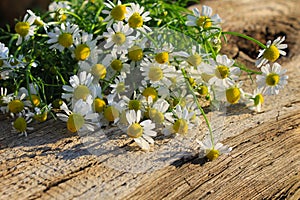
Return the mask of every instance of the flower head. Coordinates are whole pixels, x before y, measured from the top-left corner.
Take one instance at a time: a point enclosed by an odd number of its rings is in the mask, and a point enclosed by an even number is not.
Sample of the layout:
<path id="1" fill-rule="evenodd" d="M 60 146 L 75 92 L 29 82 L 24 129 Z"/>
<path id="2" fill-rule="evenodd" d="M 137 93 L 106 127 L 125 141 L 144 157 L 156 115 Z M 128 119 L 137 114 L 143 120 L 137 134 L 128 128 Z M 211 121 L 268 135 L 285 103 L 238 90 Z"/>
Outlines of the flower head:
<path id="1" fill-rule="evenodd" d="M 108 22 L 106 28 L 111 27 L 114 21 L 123 21 L 125 19 L 125 15 L 127 12 L 126 5 L 123 5 L 121 1 L 119 0 L 118 1 L 116 5 L 112 2 L 108 0 L 108 3 L 104 3 L 105 6 L 111 10 L 102 10 L 102 13 L 107 14 L 109 15 L 103 20 L 106 22 Z"/>
<path id="2" fill-rule="evenodd" d="M 204 152 L 200 152 L 200 155 L 201 157 L 204 156 L 211 161 L 216 159 L 222 154 L 228 154 L 232 149 L 233 148 L 223 145 L 223 144 L 216 141 L 215 140 L 216 144 L 214 146 L 211 140 L 212 139 L 208 137 L 202 141 L 204 142 L 196 140 L 200 146 L 200 149 Z"/>
<path id="3" fill-rule="evenodd" d="M 212 8 L 204 5 L 202 6 L 202 10 L 201 14 L 197 8 L 194 8 L 193 11 L 194 15 L 188 15 L 188 19 L 186 23 L 187 26 L 197 26 L 203 29 L 208 29 L 212 27 L 216 26 L 221 23 L 221 19 L 218 14 L 216 14 L 212 16 Z"/>
<path id="4" fill-rule="evenodd" d="M 272 42 L 269 40 L 266 45 L 266 48 L 261 50 L 259 50 L 259 54 L 257 58 L 258 59 L 255 63 L 258 68 L 268 63 L 269 62 L 275 62 L 279 57 L 281 55 L 285 56 L 286 54 L 286 52 L 282 50 L 287 48 L 287 44 L 282 44 L 282 43 L 285 39 L 285 37 L 279 37 Z"/>
<path id="5" fill-rule="evenodd" d="M 278 94 L 280 89 L 282 89 L 287 83 L 288 76 L 286 74 L 285 76 L 286 70 L 287 69 L 282 69 L 281 71 L 281 65 L 277 63 L 273 63 L 272 67 L 268 64 L 267 64 L 261 68 L 262 72 L 262 75 L 257 75 L 257 80 L 258 88 L 264 88 L 264 94 L 269 95 L 271 95 Z"/>
<path id="6" fill-rule="evenodd" d="M 28 41 L 30 37 L 34 35 L 34 31 L 36 27 L 37 26 L 33 25 L 35 19 L 29 16 L 29 14 L 25 14 L 23 21 L 19 22 L 15 25 L 15 30 L 18 35 L 18 39 L 16 45 L 20 45 L 22 42 L 24 38 L 25 42 L 27 39 Z"/>
<path id="7" fill-rule="evenodd" d="M 62 23 L 60 27 L 56 27 L 54 28 L 54 32 L 48 32 L 48 35 L 50 39 L 46 42 L 49 44 L 53 44 L 48 48 L 53 49 L 57 49 L 62 52 L 65 48 L 68 48 L 73 47 L 74 43 L 74 41 L 76 41 L 79 36 L 79 32 L 80 32 L 78 25 L 67 22 L 68 23 Z"/>
<path id="8" fill-rule="evenodd" d="M 144 150 L 148 150 L 150 149 L 150 145 L 148 144 L 154 144 L 154 139 L 153 141 L 152 137 L 155 137 L 157 133 L 153 130 L 155 128 L 155 124 L 153 124 L 151 120 L 147 120 L 141 121 L 141 111 L 129 110 L 126 114 L 127 122 L 128 120 L 127 135 L 131 138 L 133 138 L 136 143 Z"/>
<path id="9" fill-rule="evenodd" d="M 130 27 L 135 29 L 139 29 L 144 32 L 148 31 L 152 31 L 151 30 L 148 26 L 143 23 L 151 20 L 151 17 L 149 17 L 150 13 L 149 11 L 144 12 L 144 7 L 137 4 L 131 3 L 129 8 L 128 6 L 127 8 L 127 12 L 125 15 L 125 19 L 128 23 Z"/>

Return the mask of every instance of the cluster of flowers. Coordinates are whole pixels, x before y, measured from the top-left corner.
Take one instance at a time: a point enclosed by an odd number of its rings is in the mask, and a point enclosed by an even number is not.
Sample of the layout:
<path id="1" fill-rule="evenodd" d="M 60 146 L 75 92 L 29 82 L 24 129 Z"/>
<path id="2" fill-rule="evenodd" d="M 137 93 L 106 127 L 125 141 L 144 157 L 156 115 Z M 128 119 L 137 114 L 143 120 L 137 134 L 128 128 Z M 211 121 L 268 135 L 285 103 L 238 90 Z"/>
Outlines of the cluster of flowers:
<path id="1" fill-rule="evenodd" d="M 76 74 L 71 74 L 68 82 L 62 86 L 63 92 L 60 100 L 41 107 L 40 88 L 36 83 L 27 80 L 27 84 L 10 94 L 6 94 L 8 89 L 1 87 L 1 111 L 15 117 L 13 124 L 15 130 L 26 135 L 29 128 L 28 124 L 33 118 L 41 122 L 46 120 L 49 113 L 53 107 L 61 110 L 55 115 L 60 119 L 66 122 L 68 130 L 72 132 L 85 131 L 93 131 L 97 129 L 113 125 L 117 125 L 144 150 L 149 150 L 154 143 L 157 135 L 176 135 L 188 136 L 190 130 L 198 126 L 205 115 L 201 106 L 211 104 L 217 106 L 221 101 L 229 104 L 244 103 L 250 108 L 259 112 L 264 101 L 264 96 L 278 94 L 279 90 L 287 83 L 286 71 L 276 62 L 280 55 L 285 55 L 286 44 L 282 44 L 285 38 L 279 38 L 273 41 L 269 41 L 259 53 L 256 67 L 262 71 L 256 71 L 257 88 L 251 93 L 243 92 L 242 83 L 239 79 L 243 71 L 236 62 L 225 55 L 219 54 L 222 31 L 220 26 L 221 20 L 218 14 L 213 15 L 211 7 L 203 6 L 201 13 L 197 8 L 193 8 L 193 13 L 187 15 L 186 26 L 195 28 L 195 33 L 201 35 L 202 42 L 191 45 L 189 49 L 179 50 L 172 43 L 161 40 L 164 36 L 160 29 L 146 26 L 151 19 L 149 11 L 145 11 L 144 7 L 134 3 L 122 4 L 119 0 L 116 5 L 110 1 L 106 2 L 102 13 L 105 17 L 106 29 L 102 34 L 92 34 L 80 29 L 78 25 L 66 17 L 66 13 L 72 13 L 72 5 L 66 1 L 52 2 L 49 8 L 53 21 L 46 23 L 38 16 L 28 9 L 23 21 L 16 23 L 15 28 L 18 38 L 16 44 L 18 46 L 34 37 L 38 29 L 44 28 L 46 42 L 54 52 L 71 52 L 71 56 L 78 63 L 74 67 Z M 44 65 L 33 60 L 28 62 L 22 55 L 11 55 L 8 48 L 0 42 L 0 73 L 2 80 L 11 79 L 16 69 L 30 72 L 31 67 L 38 68 Z M 199 143 L 206 152 L 206 156 L 211 160 L 215 159 L 222 153 L 227 153 L 232 149 L 219 143 L 215 144 L 212 133 L 209 138 Z"/>

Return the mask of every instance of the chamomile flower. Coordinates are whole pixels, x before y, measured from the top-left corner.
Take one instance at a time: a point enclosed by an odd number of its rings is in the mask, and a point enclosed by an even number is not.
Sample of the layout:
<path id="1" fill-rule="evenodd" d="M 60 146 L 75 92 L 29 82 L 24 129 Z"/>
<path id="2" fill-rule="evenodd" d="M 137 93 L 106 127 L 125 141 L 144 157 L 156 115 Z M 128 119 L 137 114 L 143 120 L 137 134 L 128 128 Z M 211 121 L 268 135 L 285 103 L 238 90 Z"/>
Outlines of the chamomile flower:
<path id="1" fill-rule="evenodd" d="M 63 90 L 67 92 L 66 93 L 62 93 L 62 98 L 68 100 L 69 102 L 72 98 L 72 105 L 74 105 L 76 101 L 80 100 L 81 99 L 85 102 L 90 94 L 93 98 L 96 98 L 97 96 L 101 96 L 101 88 L 98 84 L 94 84 L 93 81 L 93 76 L 89 73 L 88 73 L 84 71 L 79 73 L 79 75 L 75 75 L 71 76 L 69 82 L 72 86 L 67 85 L 63 85 Z"/>
<path id="2" fill-rule="evenodd" d="M 163 124 L 165 120 L 166 117 L 169 118 L 171 117 L 169 116 L 173 114 L 171 112 L 167 112 L 169 108 L 170 105 L 169 104 L 165 99 L 158 99 L 152 106 L 148 108 L 148 111 L 149 117 L 154 123 L 159 124 Z M 153 100 L 150 98 L 151 99 L 150 102 Z"/>
<path id="3" fill-rule="evenodd" d="M 111 94 L 116 95 L 117 95 L 120 100 L 122 94 L 123 96 L 125 92 L 126 93 L 129 88 L 129 85 L 126 85 L 124 77 L 120 76 L 117 76 L 114 80 L 114 82 L 110 85 L 111 89 L 112 87 Z"/>
<path id="4" fill-rule="evenodd" d="M 212 60 L 211 63 L 208 68 L 204 69 L 207 74 L 212 75 L 213 75 L 213 77 L 209 79 L 208 83 L 211 85 L 222 86 L 220 87 L 225 87 L 228 85 L 228 81 L 231 80 L 237 80 L 241 72 L 239 68 L 233 66 L 234 62 L 235 61 L 230 59 L 225 55 L 217 55 L 216 60 L 217 61 Z"/>
<path id="5" fill-rule="evenodd" d="M 151 27 L 150 29 L 146 24 L 145 26 L 145 22 L 147 22 L 151 20 L 151 17 L 149 17 L 150 13 L 149 11 L 144 12 L 145 8 L 144 7 L 139 5 L 139 4 L 130 3 L 130 7 L 127 7 L 127 12 L 125 15 L 125 19 L 128 23 L 131 28 L 138 29 L 144 32 L 149 31 L 151 31 Z"/>
<path id="6" fill-rule="evenodd" d="M 261 87 L 263 88 L 256 88 L 253 93 L 254 94 L 250 94 L 246 93 L 245 95 L 248 100 L 247 102 L 246 102 L 249 109 L 257 112 L 261 112 L 262 110 L 262 105 L 264 102 L 264 93 L 263 89 L 265 88 Z"/>
<path id="7" fill-rule="evenodd" d="M 150 144 L 154 144 L 154 141 L 152 137 L 154 137 L 158 134 L 153 130 L 155 128 L 155 124 L 150 120 L 147 120 L 141 121 L 141 111 L 129 110 L 126 114 L 127 122 L 128 120 L 127 135 L 131 138 L 133 138 L 136 143 L 144 150 L 149 150 L 150 148 Z"/>
<path id="8" fill-rule="evenodd" d="M 74 43 L 78 38 L 80 36 L 79 33 L 80 31 L 78 25 L 67 22 L 68 23 L 62 23 L 60 27 L 55 27 L 53 30 L 53 32 L 48 32 L 48 35 L 50 39 L 46 42 L 49 44 L 53 44 L 48 48 L 53 49 L 57 49 L 61 52 L 63 52 L 64 49 L 67 48 L 73 47 Z"/>
<path id="9" fill-rule="evenodd" d="M 40 16 L 38 16 L 33 12 L 31 10 L 27 10 L 27 12 L 30 16 L 30 18 L 33 18 L 29 21 L 32 21 L 33 20 L 33 24 L 39 27 L 40 27 L 42 26 L 47 33 L 47 31 L 48 25 L 42 20 Z"/>
<path id="10" fill-rule="evenodd" d="M 174 67 L 166 64 L 160 64 L 156 62 L 154 62 L 148 59 L 143 59 L 145 60 L 141 63 L 141 67 L 140 69 L 142 73 L 142 76 L 146 77 L 143 79 L 145 80 L 149 80 L 151 84 L 159 85 L 163 85 L 164 86 L 169 87 L 172 85 L 172 81 L 171 79 L 178 76 L 178 75 Z"/>
<path id="11" fill-rule="evenodd" d="M 48 9 L 50 13 L 51 11 L 50 16 L 53 18 L 59 21 L 65 21 L 67 18 L 66 13 L 65 15 L 64 11 L 71 11 L 70 1 L 60 1 L 58 2 L 53 2 L 49 4 Z"/>
<path id="12" fill-rule="evenodd" d="M 66 114 L 61 113 L 57 113 L 58 118 L 67 123 L 67 128 L 70 132 L 74 133 L 80 131 L 94 131 L 96 127 L 99 127 L 100 125 L 98 122 L 98 113 L 94 113 L 91 106 L 93 101 L 91 95 L 89 95 L 86 102 L 81 99 L 76 102 L 72 111 L 68 109 L 68 107 L 64 103 L 61 107 L 61 111 L 62 109 L 65 113 Z"/>
<path id="13" fill-rule="evenodd" d="M 209 29 L 209 28 L 218 26 L 221 22 L 222 21 L 218 14 L 216 14 L 212 16 L 212 8 L 208 6 L 203 5 L 202 7 L 202 11 L 200 14 L 200 11 L 196 8 L 193 9 L 193 14 L 195 15 L 188 15 L 187 18 L 186 25 L 189 26 L 197 26 L 203 29 Z"/>
<path id="14" fill-rule="evenodd" d="M 17 114 L 28 108 L 24 105 L 24 102 L 26 95 L 25 93 L 22 93 L 18 95 L 17 96 L 13 94 L 10 94 L 11 97 L 6 99 L 5 103 L 7 104 L 7 107 L 12 116 L 14 116 L 14 114 Z"/>
<path id="15" fill-rule="evenodd" d="M 128 50 L 127 56 L 130 61 L 131 59 L 130 65 L 132 68 L 136 66 L 139 66 L 141 62 L 145 56 L 145 52 L 144 51 L 146 47 L 146 42 L 149 40 L 146 37 L 144 38 L 135 40 L 133 46 L 131 46 Z"/>
<path id="16" fill-rule="evenodd" d="M 228 83 L 229 84 L 225 87 L 216 87 L 215 90 L 215 98 L 216 100 L 226 102 L 231 104 L 235 104 L 239 102 L 241 101 L 239 100 L 244 100 L 245 96 L 245 94 L 242 89 L 241 87 L 243 83 L 244 82 L 240 82 L 236 83 L 232 80 L 229 80 Z"/>
<path id="17" fill-rule="evenodd" d="M 96 59 L 99 53 L 101 53 L 101 50 L 98 49 L 96 45 L 97 43 L 97 38 L 93 39 L 93 34 L 89 34 L 85 32 L 82 32 L 80 37 L 78 37 L 78 39 L 74 41 L 75 46 L 73 50 L 72 48 L 72 55 L 76 60 L 81 61 L 87 60 L 89 57 L 93 57 L 93 59 Z"/>
<path id="18" fill-rule="evenodd" d="M 21 44 L 23 40 L 28 41 L 30 37 L 34 35 L 34 32 L 36 27 L 37 26 L 33 25 L 34 21 L 34 18 L 31 17 L 27 14 L 25 14 L 23 21 L 19 22 L 15 25 L 15 30 L 18 35 L 17 43 L 16 44 L 17 46 Z"/>
<path id="19" fill-rule="evenodd" d="M 223 144 L 216 141 L 217 140 L 213 141 L 217 144 L 213 145 L 213 144 L 210 137 L 205 137 L 207 138 L 203 140 L 205 141 L 197 141 L 200 146 L 200 150 L 201 150 L 199 154 L 200 157 L 205 157 L 209 160 L 212 161 L 216 159 L 221 155 L 223 154 L 227 154 L 231 152 L 232 150 L 232 148 L 224 145 Z"/>
<path id="20" fill-rule="evenodd" d="M 176 104 L 175 110 L 174 117 L 169 117 L 166 122 L 165 125 L 166 126 L 163 130 L 164 135 L 176 134 L 183 135 L 183 136 L 188 134 L 188 130 L 190 130 L 193 126 L 193 125 L 190 121 L 194 115 L 194 113 L 193 112 L 189 112 L 186 107 L 183 107 L 178 104 L 177 106 Z"/>
<path id="21" fill-rule="evenodd" d="M 131 35 L 129 35 L 133 33 L 133 29 L 129 27 L 129 25 L 128 24 L 124 25 L 123 22 L 119 21 L 118 23 L 113 24 L 113 28 L 110 27 L 108 28 L 107 29 L 108 32 L 104 32 L 102 36 L 106 38 L 106 43 L 104 46 L 105 50 L 106 49 L 112 48 L 113 51 L 116 51 L 117 54 L 127 53 L 130 46 L 132 46 L 133 42 L 134 41 L 136 37 Z"/>
<path id="22" fill-rule="evenodd" d="M 126 78 L 129 73 L 130 75 L 131 70 L 130 69 L 130 65 L 128 64 L 127 63 L 128 60 L 125 54 L 122 54 L 118 55 L 114 52 L 110 52 L 112 53 L 106 55 L 102 62 L 103 62 L 104 65 L 109 66 L 108 71 L 108 78 L 110 78 L 116 74 L 116 72 L 120 72 L 120 75 L 124 78 Z"/>
<path id="23" fill-rule="evenodd" d="M 272 42 L 269 40 L 266 45 L 266 48 L 261 50 L 259 50 L 259 54 L 257 58 L 258 59 L 255 63 L 258 69 L 259 68 L 269 62 L 275 62 L 279 57 L 281 55 L 285 56 L 286 54 L 286 52 L 282 50 L 285 49 L 289 46 L 286 44 L 282 44 L 282 41 L 283 43 L 285 39 L 284 35 L 281 39 L 281 37 L 279 37 Z"/>
<path id="24" fill-rule="evenodd" d="M 19 114 L 17 118 L 16 118 L 14 122 L 12 122 L 13 130 L 17 132 L 26 137 L 27 137 L 27 131 L 29 130 L 33 130 L 33 128 L 32 127 L 28 127 L 28 124 L 32 121 L 33 113 L 29 112 L 30 111 L 26 112 L 24 111 L 20 113 Z"/>
<path id="25" fill-rule="evenodd" d="M 106 26 L 106 28 L 111 27 L 114 21 L 122 21 L 126 18 L 125 17 L 126 12 L 127 14 L 126 5 L 123 5 L 121 1 L 119 0 L 118 1 L 116 5 L 112 2 L 108 0 L 106 1 L 109 3 L 104 3 L 104 5 L 108 8 L 112 10 L 108 11 L 110 10 L 102 10 L 102 13 L 107 14 L 109 15 L 104 19 L 104 22 L 108 22 Z"/>
<path id="26" fill-rule="evenodd" d="M 8 108 L 7 103 L 10 102 L 13 97 L 11 96 L 13 95 L 8 95 L 7 92 L 7 88 L 5 88 L 1 87 L 0 90 L 0 110 L 3 114 L 8 113 L 9 109 Z"/>
<path id="27" fill-rule="evenodd" d="M 180 54 L 179 55 L 185 59 L 184 62 L 181 63 L 181 65 L 184 65 L 187 70 L 191 67 L 195 69 L 197 69 L 203 62 L 204 61 L 208 61 L 207 57 L 210 56 L 201 51 L 202 50 L 200 45 L 198 46 L 193 45 L 191 49 L 191 53 L 184 52 L 180 52 Z"/>
<path id="28" fill-rule="evenodd" d="M 99 82 L 99 80 L 104 79 L 107 75 L 107 66 L 102 63 L 104 62 L 98 62 L 98 56 L 94 57 L 95 58 L 90 57 L 86 60 L 78 63 L 80 68 L 79 72 L 80 71 L 86 71 L 87 73 L 91 73 L 93 76 L 93 81 L 95 84 Z"/>
<path id="29" fill-rule="evenodd" d="M 277 63 L 273 63 L 272 67 L 268 64 L 267 64 L 261 68 L 262 74 L 263 75 L 257 75 L 257 80 L 258 88 L 264 88 L 264 94 L 269 95 L 271 95 L 278 94 L 280 89 L 282 89 L 287 83 L 288 76 L 286 75 L 285 74 L 287 70 L 285 69 L 281 69 L 281 65 Z"/>

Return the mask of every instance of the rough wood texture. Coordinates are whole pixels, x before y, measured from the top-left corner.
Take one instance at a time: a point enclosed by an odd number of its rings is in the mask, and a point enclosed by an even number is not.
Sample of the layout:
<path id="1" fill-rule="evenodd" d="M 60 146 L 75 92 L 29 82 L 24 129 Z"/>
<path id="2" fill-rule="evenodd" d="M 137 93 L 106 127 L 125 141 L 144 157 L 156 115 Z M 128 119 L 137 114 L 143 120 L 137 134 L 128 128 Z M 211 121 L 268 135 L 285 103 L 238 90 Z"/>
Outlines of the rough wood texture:
<path id="1" fill-rule="evenodd" d="M 263 113 L 256 114 L 248 111 L 240 105 L 227 108 L 226 117 L 219 128 L 221 133 L 219 137 L 225 144 L 233 147 L 233 152 L 229 156 L 223 155 L 213 162 L 207 162 L 197 156 L 196 152 L 177 152 L 169 153 L 166 157 L 174 156 L 174 162 L 165 165 L 157 160 L 152 165 L 159 163 L 158 167 L 153 165 L 152 170 L 136 173 L 128 172 L 119 169 L 126 169 L 128 162 L 121 160 L 120 167 L 109 161 L 118 159 L 117 151 L 113 151 L 103 155 L 95 155 L 91 153 L 91 147 L 84 143 L 79 135 L 67 133 L 65 126 L 62 122 L 52 120 L 45 124 L 34 124 L 35 131 L 29 134 L 27 138 L 18 136 L 12 132 L 9 126 L 10 121 L 0 114 L 0 199 L 300 199 L 300 80 L 300 57 L 298 51 L 300 47 L 300 14 L 295 11 L 299 3 L 295 0 L 278 0 L 274 1 L 262 0 L 244 0 L 238 1 L 230 0 L 210 1 L 204 3 L 211 6 L 225 20 L 224 29 L 244 32 L 262 40 L 272 39 L 279 34 L 286 34 L 289 47 L 289 53 L 287 57 L 280 60 L 281 64 L 288 69 L 289 83 L 287 87 L 281 91 L 279 96 L 267 98 Z M 224 50 L 233 57 L 251 64 L 257 52 L 245 51 L 253 44 L 231 36 L 230 42 Z M 128 140 L 120 138 L 125 149 L 128 153 L 139 158 L 139 154 L 127 145 Z"/>

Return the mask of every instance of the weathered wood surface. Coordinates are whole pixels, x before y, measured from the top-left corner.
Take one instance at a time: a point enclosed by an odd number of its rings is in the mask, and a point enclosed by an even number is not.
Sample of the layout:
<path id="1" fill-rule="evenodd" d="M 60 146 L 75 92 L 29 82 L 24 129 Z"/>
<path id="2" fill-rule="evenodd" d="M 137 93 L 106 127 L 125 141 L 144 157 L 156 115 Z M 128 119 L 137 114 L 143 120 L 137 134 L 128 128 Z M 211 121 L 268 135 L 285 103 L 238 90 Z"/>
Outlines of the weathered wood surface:
<path id="1" fill-rule="evenodd" d="M 271 39 L 278 34 L 286 34 L 289 47 L 289 53 L 287 57 L 280 60 L 281 64 L 288 69 L 289 83 L 279 96 L 267 98 L 263 113 L 256 114 L 250 112 L 239 105 L 227 108 L 226 116 L 220 129 L 220 139 L 226 144 L 234 148 L 229 156 L 223 155 L 213 162 L 207 162 L 203 159 L 197 157 L 196 151 L 187 152 L 184 158 L 180 159 L 180 152 L 171 153 L 165 156 L 174 156 L 174 163 L 166 165 L 160 164 L 152 169 L 137 173 L 139 168 L 133 168 L 132 172 L 126 172 L 127 164 L 124 159 L 123 167 L 109 161 L 119 157 L 111 152 L 106 155 L 93 155 L 89 146 L 83 142 L 79 135 L 67 133 L 65 126 L 62 122 L 52 120 L 45 124 L 35 124 L 35 131 L 29 134 L 27 138 L 18 136 L 12 132 L 9 126 L 10 121 L 0 114 L 0 199 L 300 199 L 300 80 L 300 56 L 298 52 L 300 48 L 300 15 L 297 10 L 298 0 L 287 1 L 283 0 L 270 1 L 266 0 L 243 0 L 239 1 L 229 0 L 223 1 L 206 1 L 205 5 L 211 5 L 225 21 L 224 26 L 226 30 L 244 31 L 262 40 Z M 231 42 L 226 49 L 231 55 L 249 63 L 253 62 L 253 52 L 248 52 L 244 50 L 245 45 L 251 45 L 231 36 Z M 130 154 L 138 156 L 137 152 L 129 148 Z M 121 145 L 126 144 L 128 140 L 120 138 Z"/>

